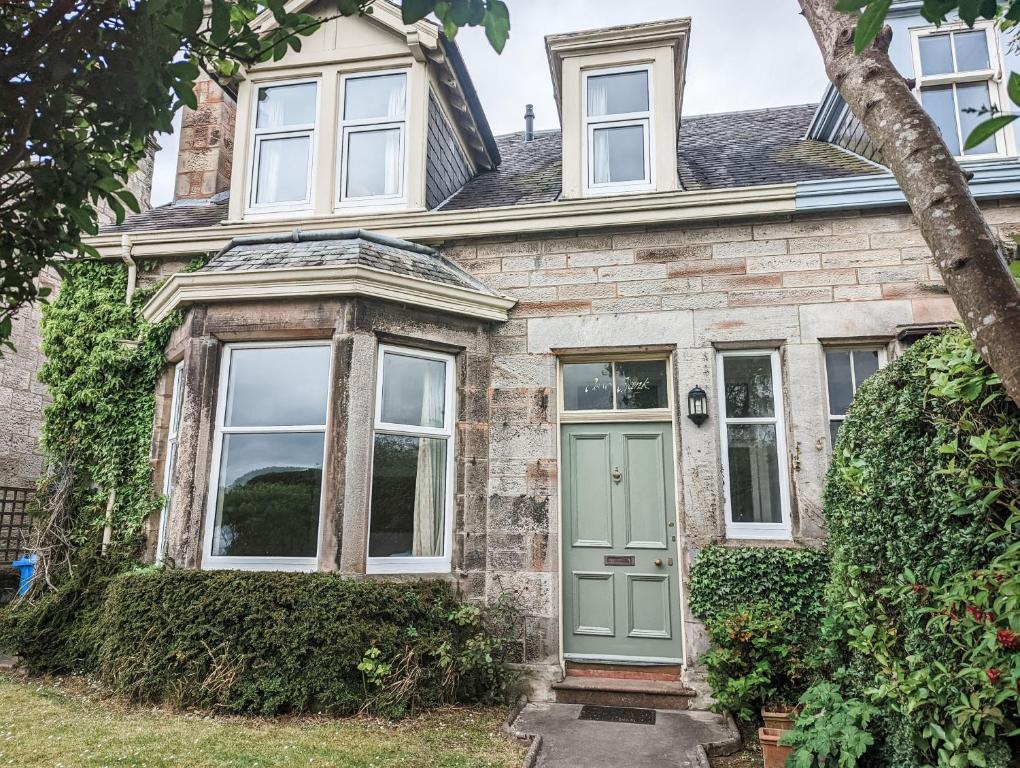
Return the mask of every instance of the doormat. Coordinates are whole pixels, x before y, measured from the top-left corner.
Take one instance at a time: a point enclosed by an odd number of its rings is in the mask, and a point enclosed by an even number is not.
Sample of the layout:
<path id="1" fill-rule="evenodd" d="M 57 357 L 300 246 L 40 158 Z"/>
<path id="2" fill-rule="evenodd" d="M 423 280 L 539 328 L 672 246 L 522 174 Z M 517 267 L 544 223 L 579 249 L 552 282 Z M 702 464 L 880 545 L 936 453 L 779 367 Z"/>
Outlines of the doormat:
<path id="1" fill-rule="evenodd" d="M 644 709 L 590 705 L 583 705 L 578 720 L 626 723 L 645 725 L 656 725 L 656 711 L 651 709 Z"/>

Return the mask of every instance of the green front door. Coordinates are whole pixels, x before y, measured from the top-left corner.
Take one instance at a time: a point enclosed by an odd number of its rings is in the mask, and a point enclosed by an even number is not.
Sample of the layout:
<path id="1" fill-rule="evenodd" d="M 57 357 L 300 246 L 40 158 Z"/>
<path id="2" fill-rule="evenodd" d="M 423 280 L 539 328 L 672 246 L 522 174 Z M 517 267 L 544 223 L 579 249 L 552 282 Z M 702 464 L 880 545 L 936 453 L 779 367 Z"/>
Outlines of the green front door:
<path id="1" fill-rule="evenodd" d="M 632 424 L 564 424 L 561 437 L 564 554 L 562 587 L 564 596 L 564 651 L 567 659 L 583 660 L 679 662 L 682 658 L 679 585 L 671 423 L 636 423 Z"/>

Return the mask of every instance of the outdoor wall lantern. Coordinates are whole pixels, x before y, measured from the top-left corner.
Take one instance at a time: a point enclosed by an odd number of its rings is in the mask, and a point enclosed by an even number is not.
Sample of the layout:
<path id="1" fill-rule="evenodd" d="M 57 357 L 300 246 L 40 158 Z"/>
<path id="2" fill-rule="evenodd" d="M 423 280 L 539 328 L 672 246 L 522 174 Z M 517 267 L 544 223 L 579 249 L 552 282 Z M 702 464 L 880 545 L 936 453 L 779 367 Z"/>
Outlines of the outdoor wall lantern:
<path id="1" fill-rule="evenodd" d="M 696 386 L 688 392 L 688 416 L 695 424 L 699 426 L 705 422 L 708 418 L 707 393 L 700 386 Z"/>

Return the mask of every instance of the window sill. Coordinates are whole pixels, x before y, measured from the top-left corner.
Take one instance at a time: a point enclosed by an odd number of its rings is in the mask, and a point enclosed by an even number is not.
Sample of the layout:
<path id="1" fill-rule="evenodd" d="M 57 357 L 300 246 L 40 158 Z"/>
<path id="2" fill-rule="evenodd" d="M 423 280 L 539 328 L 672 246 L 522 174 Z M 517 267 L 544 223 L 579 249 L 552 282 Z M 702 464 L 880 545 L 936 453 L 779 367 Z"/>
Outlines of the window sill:
<path id="1" fill-rule="evenodd" d="M 265 571 L 314 572 L 318 570 L 317 558 L 268 557 L 264 558 L 232 557 L 205 557 L 201 565 L 201 570 L 230 570 Z"/>
<path id="2" fill-rule="evenodd" d="M 638 186 L 621 186 L 585 188 L 583 194 L 584 198 L 619 196 L 631 195 L 656 192 L 657 190 L 654 184 L 644 183 Z"/>
<path id="3" fill-rule="evenodd" d="M 451 561 L 446 558 L 411 557 L 375 558 L 369 557 L 366 564 L 366 575 L 430 574 L 439 575 L 448 575 L 451 571 Z"/>
<path id="4" fill-rule="evenodd" d="M 787 524 L 763 524 L 759 525 L 749 524 L 737 524 L 731 523 L 726 526 L 726 539 L 742 539 L 751 540 L 755 539 L 766 540 L 792 540 L 792 532 Z"/>

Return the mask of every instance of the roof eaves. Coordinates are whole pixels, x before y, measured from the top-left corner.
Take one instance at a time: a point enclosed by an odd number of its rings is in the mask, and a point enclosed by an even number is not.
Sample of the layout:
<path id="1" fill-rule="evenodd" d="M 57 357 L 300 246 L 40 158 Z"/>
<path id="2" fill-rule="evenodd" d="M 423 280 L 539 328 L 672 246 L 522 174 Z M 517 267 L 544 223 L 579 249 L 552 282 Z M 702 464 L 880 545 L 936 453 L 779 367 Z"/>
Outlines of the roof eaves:
<path id="1" fill-rule="evenodd" d="M 440 33 L 440 44 L 460 84 L 463 94 L 479 132 L 480 136 L 491 159 L 494 167 L 498 167 L 502 160 L 496 141 L 463 58 L 456 43 Z"/>

